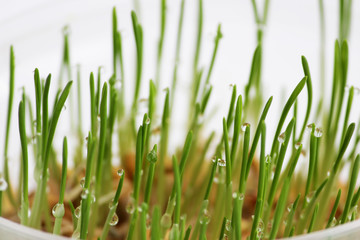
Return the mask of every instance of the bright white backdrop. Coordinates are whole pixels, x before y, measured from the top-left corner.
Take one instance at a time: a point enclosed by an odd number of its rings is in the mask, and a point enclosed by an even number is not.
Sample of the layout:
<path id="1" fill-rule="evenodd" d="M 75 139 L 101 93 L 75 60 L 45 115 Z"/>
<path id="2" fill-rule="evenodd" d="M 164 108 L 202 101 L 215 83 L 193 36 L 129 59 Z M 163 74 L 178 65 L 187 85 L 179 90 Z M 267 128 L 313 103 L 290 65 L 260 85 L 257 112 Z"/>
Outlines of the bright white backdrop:
<path id="1" fill-rule="evenodd" d="M 39 68 L 42 78 L 52 72 L 54 80 L 53 87 L 58 77 L 62 48 L 62 27 L 68 23 L 71 29 L 70 44 L 72 65 L 81 64 L 84 105 L 83 114 L 88 116 L 88 76 L 90 71 L 96 71 L 99 65 L 104 66 L 104 80 L 111 75 L 111 11 L 113 5 L 117 7 L 120 29 L 124 37 L 124 46 L 127 84 L 130 85 L 134 78 L 134 48 L 130 14 L 133 5 L 131 0 L 105 1 L 55 1 L 37 0 L 33 1 L 17 0 L 3 2 L 0 11 L 0 116 L 0 163 L 2 167 L 5 122 L 7 105 L 9 68 L 9 46 L 14 45 L 16 60 L 16 81 L 14 106 L 10 139 L 11 147 L 9 155 L 11 159 L 11 166 L 16 166 L 20 148 L 17 126 L 17 106 L 21 93 L 20 87 L 25 86 L 28 93 L 33 97 L 33 71 L 35 67 Z M 300 56 L 305 55 L 309 62 L 313 79 L 315 103 L 317 96 L 316 91 L 319 87 L 319 23 L 318 0 L 270 0 L 269 19 L 264 38 L 264 56 L 263 81 L 265 98 L 274 95 L 273 105 L 268 117 L 269 122 L 278 120 L 279 109 L 289 92 L 303 76 L 301 65 Z M 256 29 L 250 0 L 204 0 L 204 33 L 200 64 L 207 67 L 212 49 L 217 24 L 222 22 L 222 30 L 224 37 L 221 41 L 211 81 L 215 87 L 210 103 L 214 106 L 219 103 L 228 103 L 230 95 L 229 84 L 237 84 L 242 91 L 248 79 L 252 54 L 256 46 Z M 140 21 L 144 28 L 145 60 L 143 83 L 154 77 L 154 66 L 157 40 L 159 33 L 159 0 L 141 0 L 141 11 Z M 179 74 L 179 89 L 183 92 L 189 88 L 190 68 L 194 46 L 196 19 L 196 1 L 186 0 L 185 22 Z M 162 86 L 167 87 L 170 82 L 174 60 L 174 50 L 180 1 L 168 0 L 168 19 L 166 28 L 165 45 L 163 64 Z M 334 42 L 338 34 L 338 0 L 325 0 L 326 26 L 326 92 L 330 92 Z M 353 1 L 353 9 L 351 35 L 349 41 L 350 51 L 349 74 L 348 83 L 359 87 L 360 67 L 360 1 Z M 184 119 L 184 101 L 178 101 L 174 111 L 179 116 L 172 120 L 179 125 Z M 221 119 L 227 110 L 220 105 L 219 114 L 214 118 L 211 128 L 221 128 Z M 68 126 L 60 124 L 60 129 L 57 134 L 57 139 L 61 140 L 64 134 L 69 135 Z M 172 144 L 182 142 L 185 132 L 174 133 L 180 140 L 173 140 Z M 88 117 L 84 118 L 83 130 L 87 131 L 89 124 Z M 300 107 L 306 105 L 306 95 L 301 96 Z M 148 92 L 143 91 L 141 96 L 146 97 Z M 357 122 L 358 116 L 353 115 L 352 119 Z M 61 141 L 53 143 L 59 148 Z M 356 96 L 354 106 L 360 100 Z M 148 87 L 145 83 L 143 90 Z"/>

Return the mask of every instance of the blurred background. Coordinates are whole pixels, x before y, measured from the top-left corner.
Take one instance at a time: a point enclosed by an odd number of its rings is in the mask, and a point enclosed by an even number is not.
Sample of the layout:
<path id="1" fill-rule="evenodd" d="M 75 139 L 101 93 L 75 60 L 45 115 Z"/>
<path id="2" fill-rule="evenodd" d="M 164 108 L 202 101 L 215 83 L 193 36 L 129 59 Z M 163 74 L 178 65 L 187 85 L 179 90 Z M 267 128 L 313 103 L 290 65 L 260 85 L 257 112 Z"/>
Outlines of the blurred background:
<path id="1" fill-rule="evenodd" d="M 50 72 L 53 76 L 50 96 L 55 96 L 63 48 L 63 27 L 68 26 L 70 46 L 70 56 L 74 79 L 77 66 L 81 69 L 83 108 L 83 131 L 87 132 L 90 126 L 89 113 L 89 96 L 88 79 L 91 71 L 96 72 L 99 66 L 103 66 L 103 80 L 108 80 L 112 73 L 112 39 L 111 16 L 112 8 L 116 5 L 118 16 L 118 25 L 123 37 L 124 58 L 127 99 L 132 99 L 135 67 L 135 47 L 130 15 L 130 11 L 135 9 L 144 30 L 144 59 L 143 84 L 140 98 L 147 98 L 148 81 L 155 77 L 156 54 L 160 28 L 160 0 L 138 0 L 137 7 L 132 0 L 102 1 L 93 1 L 71 0 L 58 1 L 32 0 L 3 1 L 0 11 L 0 112 L 0 169 L 2 169 L 4 136 L 6 118 L 9 78 L 9 53 L 10 45 L 14 45 L 15 57 L 15 95 L 10 136 L 10 169 L 17 169 L 20 150 L 17 115 L 17 108 L 21 95 L 23 85 L 32 99 L 34 99 L 33 72 L 35 68 L 39 68 L 41 76 L 45 78 Z M 309 0 L 294 1 L 282 0 L 270 0 L 268 20 L 264 27 L 263 48 L 263 66 L 262 79 L 264 100 L 274 95 L 273 103 L 267 119 L 269 132 L 268 138 L 272 138 L 273 122 L 277 123 L 281 109 L 290 92 L 303 76 L 301 61 L 301 55 L 305 55 L 309 63 L 312 76 L 314 92 L 314 101 L 316 105 L 321 90 L 320 79 L 320 24 L 319 1 Z M 236 84 L 242 94 L 249 77 L 252 56 L 257 45 L 256 38 L 256 26 L 251 0 L 204 0 L 204 21 L 202 47 L 199 65 L 208 68 L 212 52 L 218 23 L 221 23 L 223 36 L 221 40 L 212 76 L 210 80 L 214 87 L 209 104 L 216 112 L 209 125 L 208 130 L 221 129 L 221 119 L 226 113 L 231 93 L 231 84 Z M 172 120 L 175 126 L 181 126 L 186 122 L 187 92 L 190 87 L 192 61 L 196 36 L 197 12 L 197 1 L 186 0 L 181 53 L 179 65 L 178 89 L 174 109 L 175 116 Z M 326 98 L 324 104 L 328 107 L 331 90 L 334 40 L 338 37 L 338 0 L 325 0 L 324 4 L 325 14 L 325 85 L 324 90 Z M 180 0 L 168 0 L 167 16 L 161 82 L 161 89 L 170 86 L 174 61 L 176 36 L 180 5 Z M 360 87 L 360 1 L 353 1 L 349 42 L 349 65 L 348 84 Z M 54 143 L 56 149 L 60 149 L 62 136 L 67 134 L 71 145 L 71 132 L 64 115 L 60 119 Z M 174 146 L 183 142 L 186 132 L 177 127 L 171 133 L 170 151 L 174 151 Z M 307 101 L 305 90 L 299 98 L 299 115 L 304 113 Z M 354 110 L 350 120 L 357 122 L 359 112 Z M 316 114 L 314 104 L 310 119 Z M 354 107 L 359 100 L 357 95 L 354 99 Z M 160 94 L 161 103 L 165 94 Z M 261 8 L 263 1 L 257 1 Z M 130 106 L 131 100 L 126 103 Z"/>

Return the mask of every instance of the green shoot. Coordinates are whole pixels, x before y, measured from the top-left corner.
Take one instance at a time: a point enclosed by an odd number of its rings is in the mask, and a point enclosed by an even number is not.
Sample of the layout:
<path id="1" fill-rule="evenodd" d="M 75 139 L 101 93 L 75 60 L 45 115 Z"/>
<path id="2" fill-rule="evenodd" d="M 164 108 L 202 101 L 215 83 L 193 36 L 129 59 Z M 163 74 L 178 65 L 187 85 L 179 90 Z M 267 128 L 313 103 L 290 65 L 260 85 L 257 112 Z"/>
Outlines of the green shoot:
<path id="1" fill-rule="evenodd" d="M 67 168 L 68 148 L 67 139 L 65 136 L 63 142 L 62 170 L 62 174 L 60 188 L 60 192 L 58 204 L 56 204 L 53 208 L 52 213 L 55 218 L 54 230 L 53 231 L 54 234 L 59 235 L 61 227 L 62 219 L 65 213 L 64 204 L 63 205 L 66 182 Z"/>
<path id="2" fill-rule="evenodd" d="M 25 104 L 22 100 L 19 105 L 19 130 L 21 142 L 22 152 L 22 179 L 23 181 L 22 186 L 21 207 L 21 224 L 26 225 L 24 226 L 28 225 L 28 210 L 29 206 L 28 193 L 28 158 L 27 139 L 26 135 L 25 118 Z"/>
<path id="3" fill-rule="evenodd" d="M 15 60 L 13 46 L 11 46 L 10 49 L 10 70 L 9 87 L 9 91 L 8 106 L 7 110 L 6 131 L 5 135 L 4 156 L 4 169 L 3 167 L 4 175 L 4 179 L 7 183 L 8 187 L 7 186 L 6 192 L 9 198 L 10 202 L 14 208 L 17 208 L 17 203 L 16 203 L 12 189 L 11 183 L 9 179 L 8 152 L 9 141 L 10 127 L 12 108 L 14 95 L 15 73 Z M 2 201 L 2 191 L 0 191 L 0 201 Z M 0 205 L 0 217 L 1 215 L 1 203 Z"/>

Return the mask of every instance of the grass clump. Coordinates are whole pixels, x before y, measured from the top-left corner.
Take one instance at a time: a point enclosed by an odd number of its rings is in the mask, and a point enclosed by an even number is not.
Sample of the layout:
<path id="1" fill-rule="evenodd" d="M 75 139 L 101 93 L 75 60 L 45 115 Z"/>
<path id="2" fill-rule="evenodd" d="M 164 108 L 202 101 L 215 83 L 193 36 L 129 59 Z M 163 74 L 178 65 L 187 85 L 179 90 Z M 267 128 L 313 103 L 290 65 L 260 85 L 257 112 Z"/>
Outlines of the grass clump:
<path id="1" fill-rule="evenodd" d="M 192 87 L 188 94 L 190 106 L 186 113 L 187 125 L 183 130 L 187 134 L 183 144 L 176 153 L 169 154 L 169 144 L 172 140 L 171 129 L 175 127 L 171 121 L 175 110 L 179 62 L 186 2 L 182 0 L 180 6 L 173 71 L 171 85 L 164 90 L 161 109 L 159 103 L 163 54 L 166 50 L 164 43 L 166 37 L 167 1 L 161 0 L 160 34 L 157 48 L 155 76 L 149 83 L 147 108 L 145 113 L 138 109 L 143 86 L 144 44 L 143 28 L 134 10 L 130 13 L 136 49 L 136 64 L 133 97 L 130 110 L 126 106 L 125 85 L 130 83 L 125 77 L 122 35 L 118 28 L 116 8 L 112 12 L 112 31 L 113 61 L 112 76 L 104 82 L 99 68 L 96 80 L 93 72 L 89 74 L 90 110 L 88 114 L 91 126 L 85 139 L 82 126 L 82 90 L 80 70 L 77 74 L 77 91 L 72 90 L 72 77 L 68 31 L 64 31 L 64 47 L 59 86 L 56 96 L 50 94 L 52 75 L 42 79 L 38 68 L 34 72 L 35 99 L 24 90 L 18 111 L 18 123 L 22 159 L 18 194 L 14 191 L 9 176 L 8 156 L 11 118 L 14 95 L 15 71 L 14 48 L 10 47 L 10 76 L 8 108 L 5 135 L 4 168 L 0 184 L 0 213 L 26 226 L 78 239 L 251 239 L 272 239 L 304 234 L 347 223 L 358 218 L 357 208 L 360 197 L 360 188 L 356 186 L 360 165 L 360 156 L 357 151 L 360 135 L 355 123 L 349 121 L 357 88 L 350 86 L 346 92 L 349 50 L 347 42 L 350 26 L 351 1 L 340 0 L 340 22 L 339 39 L 335 41 L 332 93 L 329 107 L 324 104 L 327 100 L 322 93 L 317 108 L 313 107 L 313 90 L 309 61 L 302 55 L 301 62 L 304 74 L 289 96 L 279 116 L 274 133 L 268 128 L 267 118 L 274 96 L 269 97 L 264 105 L 261 80 L 264 34 L 270 1 L 265 0 L 264 10 L 261 15 L 256 1 L 252 1 L 257 28 L 257 46 L 254 51 L 249 78 L 242 96 L 236 85 L 232 86 L 232 93 L 229 97 L 228 112 L 219 124 L 222 128 L 221 137 L 217 138 L 215 132 L 206 135 L 207 122 L 203 119 L 209 117 L 210 100 L 213 94 L 211 80 L 223 34 L 219 23 L 207 71 L 200 65 L 203 25 L 203 0 L 198 0 L 198 17 L 194 56 L 192 64 Z M 63 135 L 62 164 L 58 164 L 57 150 L 52 145 L 59 120 L 65 122 L 61 117 L 66 102 L 77 107 L 78 115 L 72 109 L 69 125 L 77 117 L 75 154 L 68 157 L 68 149 L 74 145 Z M 34 154 L 34 176 L 37 188 L 29 191 L 29 146 Z M 307 97 L 306 111 L 303 115 L 298 110 L 298 97 L 306 91 Z M 348 178 L 344 184 L 339 176 L 347 164 L 352 167 Z M 324 26 L 324 2 L 320 1 L 320 15 Z M 120 162 L 113 162 L 115 149 L 119 149 Z M 267 147 L 266 136 L 270 136 L 272 140 L 269 151 Z M 325 126 L 324 130 L 316 124 L 310 121 L 320 122 Z M 55 101 L 51 110 L 48 105 L 52 97 Z M 307 166 L 301 170 L 296 167 L 305 162 Z M 350 150 L 351 139 L 355 139 L 355 145 Z M 57 191 L 47 192 L 49 185 Z M 75 164 L 68 168 L 68 160 Z M 161 120 L 155 118 L 161 111 Z M 33 100 L 36 107 L 33 115 Z M 317 114 L 311 117 L 316 108 Z M 119 140 L 116 146 L 115 136 Z M 322 62 L 324 54 L 321 50 Z"/>

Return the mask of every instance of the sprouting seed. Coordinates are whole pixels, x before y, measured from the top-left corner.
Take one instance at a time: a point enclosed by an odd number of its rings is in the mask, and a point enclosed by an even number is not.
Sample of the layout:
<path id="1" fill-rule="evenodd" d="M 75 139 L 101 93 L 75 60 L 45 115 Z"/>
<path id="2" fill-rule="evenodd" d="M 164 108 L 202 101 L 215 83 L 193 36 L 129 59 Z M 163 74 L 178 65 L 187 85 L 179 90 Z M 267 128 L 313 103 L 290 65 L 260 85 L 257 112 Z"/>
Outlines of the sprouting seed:
<path id="1" fill-rule="evenodd" d="M 167 229 L 171 227 L 172 222 L 171 215 L 169 213 L 165 213 L 162 217 L 160 223 L 162 227 L 167 228 Z"/>
<path id="2" fill-rule="evenodd" d="M 241 129 L 244 133 L 245 132 L 247 127 L 250 127 L 250 124 L 248 123 L 243 123 L 241 127 Z"/>
<path id="3" fill-rule="evenodd" d="M 52 212 L 51 210 L 53 216 L 57 218 L 62 217 L 64 216 L 65 212 L 64 204 L 63 203 L 59 204 L 61 203 L 56 203 L 52 210 Z"/>
<path id="4" fill-rule="evenodd" d="M 316 128 L 314 132 L 314 136 L 318 138 L 319 138 L 323 135 L 323 131 L 322 128 Z"/>
<path id="5" fill-rule="evenodd" d="M 281 133 L 278 137 L 278 140 L 281 145 L 285 140 L 285 132 Z"/>
<path id="6" fill-rule="evenodd" d="M 226 160 L 224 159 L 218 159 L 218 166 L 223 167 L 227 166 L 226 165 Z"/>
<path id="7" fill-rule="evenodd" d="M 117 171 L 117 175 L 121 177 L 122 175 L 123 177 L 124 171 L 123 169 L 122 169 L 120 169 Z"/>
<path id="8" fill-rule="evenodd" d="M 75 213 L 74 211 L 76 218 L 80 218 L 81 213 L 81 209 L 79 205 L 75 210 Z"/>
<path id="9" fill-rule="evenodd" d="M 299 147 L 303 144 L 301 142 L 297 142 L 294 147 L 295 147 L 296 150 L 300 148 Z"/>
<path id="10" fill-rule="evenodd" d="M 5 191 L 7 189 L 8 185 L 6 181 L 2 176 L 0 179 L 0 191 Z"/>
<path id="11" fill-rule="evenodd" d="M 85 185 L 85 177 L 81 178 L 80 183 L 80 185 L 83 189 Z"/>
<path id="12" fill-rule="evenodd" d="M 110 222 L 108 223 L 112 226 L 114 226 L 118 223 L 119 219 L 116 213 L 114 213 L 114 215 L 112 217 Z"/>

